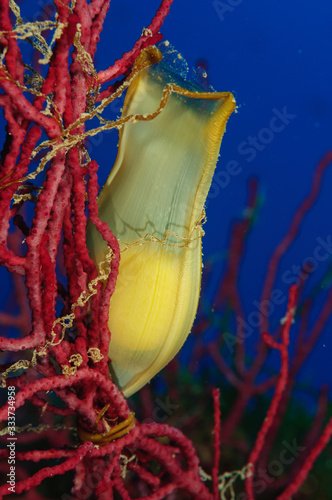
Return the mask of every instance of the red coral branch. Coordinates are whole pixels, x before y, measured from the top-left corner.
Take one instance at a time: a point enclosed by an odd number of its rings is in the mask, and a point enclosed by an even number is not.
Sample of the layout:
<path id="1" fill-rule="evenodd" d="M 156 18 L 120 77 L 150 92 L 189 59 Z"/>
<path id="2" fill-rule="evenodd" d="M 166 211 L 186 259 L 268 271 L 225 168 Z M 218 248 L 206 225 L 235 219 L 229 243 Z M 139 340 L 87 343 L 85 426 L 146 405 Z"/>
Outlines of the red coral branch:
<path id="1" fill-rule="evenodd" d="M 33 406 L 32 413 L 39 415 L 43 439 L 53 445 L 56 431 L 48 427 L 56 422 L 54 417 L 69 419 L 70 424 L 79 427 L 79 437 L 88 441 L 68 449 L 51 447 L 46 450 L 15 451 L 18 462 L 33 462 L 38 470 L 27 477 L 21 473 L 15 493 L 32 490 L 47 478 L 74 470 L 73 495 L 80 497 L 92 473 L 98 478 L 88 495 L 96 494 L 96 498 L 109 498 L 117 491 L 125 498 L 133 498 L 124 480 L 125 471 L 131 469 L 152 492 L 145 498 L 163 498 L 169 491 L 186 491 L 195 498 L 211 500 L 211 494 L 201 480 L 197 455 L 190 441 L 180 431 L 164 425 L 138 423 L 115 441 L 107 443 L 104 436 L 113 434 L 108 429 L 123 427 L 130 413 L 126 400 L 109 377 L 108 354 L 110 335 L 107 324 L 110 298 L 115 289 L 120 257 L 118 242 L 108 227 L 98 217 L 97 197 L 98 193 L 97 164 L 89 159 L 84 148 L 85 121 L 81 118 L 102 95 L 98 95 L 96 75 L 91 65 L 109 5 L 109 0 L 77 0 L 73 9 L 69 0 L 54 0 L 59 32 L 53 47 L 46 76 L 36 89 L 28 79 L 10 17 L 8 0 L 0 0 L 0 29 L 5 31 L 1 39 L 1 48 L 5 53 L 5 65 L 0 67 L 0 100 L 7 123 L 7 136 L 0 166 L 0 213 L 2 221 L 0 229 L 0 262 L 11 272 L 25 277 L 25 290 L 31 313 L 31 330 L 20 337 L 0 337 L 0 348 L 12 354 L 12 361 L 19 360 L 18 365 L 2 364 L 3 381 L 16 387 L 15 405 L 18 422 L 22 417 L 26 425 L 25 402 Z M 163 0 L 152 22 L 131 50 L 106 71 L 99 74 L 100 83 L 104 83 L 127 72 L 142 49 L 162 38 L 159 31 L 173 0 Z M 101 280 L 86 246 L 87 207 L 90 221 L 95 226 L 111 250 L 110 268 Z M 21 254 L 16 245 L 9 247 L 9 229 L 16 224 L 18 240 L 25 239 L 25 254 Z M 42 160 L 45 173 L 42 189 L 26 181 L 36 179 L 32 168 Z M 11 326 L 22 325 L 23 311 L 18 320 L 9 314 L 0 314 L 0 321 Z M 156 460 L 162 469 L 156 477 L 149 469 L 150 460 Z M 32 218 L 23 209 L 28 199 L 35 205 Z M 31 443 L 32 433 L 20 435 L 17 444 Z M 6 404 L 0 410 L 0 422 L 7 421 L 8 409 Z M 60 465 L 41 466 L 41 460 L 61 460 Z M 105 446 L 95 447 L 90 440 L 98 439 Z M 8 449 L 0 453 L 1 458 L 8 458 Z M 8 492 L 8 485 L 2 485 L 1 494 Z M 167 442 L 160 443 L 155 436 L 167 438 Z M 59 274 L 59 266 L 64 271 L 64 277 Z M 50 141 L 41 143 L 45 137 Z"/>
<path id="2" fill-rule="evenodd" d="M 58 465 L 51 467 L 46 467 L 42 469 L 35 474 L 28 478 L 24 480 L 17 482 L 15 486 L 16 493 L 19 494 L 23 492 L 31 489 L 40 484 L 45 478 L 63 474 L 68 471 L 76 467 L 79 462 L 82 461 L 86 454 L 90 452 L 93 448 L 92 443 L 88 442 L 80 446 L 75 455 L 75 456 L 68 459 L 64 462 Z M 5 484 L 0 487 L 0 495 L 3 495 L 8 492 L 8 486 L 9 485 Z"/>
<path id="3" fill-rule="evenodd" d="M 253 483 L 256 463 L 263 448 L 266 436 L 273 422 L 281 399 L 287 385 L 289 370 L 289 357 L 288 353 L 289 339 L 289 332 L 294 316 L 297 288 L 296 286 L 292 286 L 289 291 L 289 299 L 285 323 L 282 329 L 282 334 L 281 343 L 277 343 L 268 333 L 263 334 L 263 341 L 270 347 L 279 350 L 281 359 L 281 368 L 273 398 L 263 424 L 259 432 L 254 446 L 249 457 L 249 464 L 251 464 L 251 474 L 248 475 L 246 479 L 246 490 L 249 500 L 254 500 Z"/>
<path id="4" fill-rule="evenodd" d="M 214 412 L 214 462 L 212 470 L 212 476 L 213 488 L 214 500 L 219 500 L 219 483 L 218 478 L 220 457 L 221 435 L 221 422 L 220 399 L 220 395 L 219 390 L 215 389 L 213 390 Z"/>
<path id="5" fill-rule="evenodd" d="M 142 31 L 144 32 L 129 52 L 123 54 L 122 58 L 118 60 L 111 66 L 105 70 L 103 70 L 98 73 L 98 77 L 100 84 L 102 84 L 119 77 L 127 72 L 140 53 L 145 47 L 156 44 L 162 37 L 159 31 L 165 19 L 169 12 L 173 0 L 162 0 L 159 8 L 150 25 Z M 111 86 L 110 90 L 101 93 L 99 99 L 102 99 L 109 96 L 113 88 Z"/>
<path id="6" fill-rule="evenodd" d="M 312 468 L 316 459 L 319 456 L 331 439 L 332 435 L 332 418 L 330 418 L 316 444 L 310 452 L 307 457 L 302 467 L 297 476 L 293 481 L 284 491 L 281 495 L 277 497 L 277 500 L 287 500 L 293 496 L 299 489 L 304 482 L 308 474 Z"/>
<path id="7" fill-rule="evenodd" d="M 0 163 L 0 263 L 13 274 L 19 296 L 20 314 L 15 318 L 9 310 L 0 314 L 0 324 L 16 328 L 14 334 L 0 336 L 0 348 L 6 358 L 1 366 L 3 386 L 16 386 L 15 404 L 20 427 L 38 420 L 44 447 L 47 442 L 49 449 L 29 449 L 37 432 L 21 432 L 19 440 L 16 493 L 27 492 L 27 498 L 42 498 L 33 489 L 46 479 L 72 470 L 74 475 L 72 494 L 76 497 L 108 499 L 118 494 L 124 499 L 138 498 L 126 473 L 130 471 L 142 489 L 142 498 L 153 500 L 184 493 L 200 500 L 217 499 L 219 494 L 218 476 L 222 438 L 226 441 L 243 418 L 247 404 L 253 396 L 263 393 L 275 385 L 276 389 L 268 412 L 249 458 L 252 465 L 252 475 L 246 478 L 247 495 L 253 500 L 253 475 L 270 449 L 274 433 L 280 424 L 297 371 L 319 336 L 331 312 L 331 291 L 311 332 L 306 336 L 307 321 L 302 322 L 298 353 L 289 373 L 288 336 L 295 303 L 295 288 L 291 289 L 285 326 L 275 336 L 264 334 L 257 358 L 248 369 L 246 346 L 236 331 L 234 363 L 229 367 L 219 350 L 220 339 L 205 347 L 201 342 L 196 352 L 201 357 L 207 350 L 230 384 L 237 389 L 238 395 L 221 429 L 219 391 L 213 390 L 214 414 L 214 457 L 212 465 L 212 493 L 202 480 L 198 457 L 192 444 L 181 432 L 167 425 L 136 422 L 122 394 L 109 377 L 108 350 L 111 335 L 108 328 L 109 303 L 115 289 L 120 259 L 119 244 L 106 224 L 99 220 L 97 198 L 99 189 L 96 162 L 90 159 L 85 149 L 86 118 L 95 103 L 112 93 L 114 86 L 99 93 L 99 85 L 127 74 L 142 49 L 161 39 L 160 30 L 173 0 L 163 0 L 151 23 L 133 47 L 111 66 L 97 75 L 92 64 L 110 0 L 54 0 L 58 35 L 54 43 L 46 74 L 34 83 L 25 65 L 11 20 L 8 0 L 0 0 L 0 46 L 4 62 L 0 67 L 0 101 L 7 124 L 5 141 Z M 246 217 L 234 226 L 228 266 L 216 300 L 216 306 L 229 308 L 238 324 L 244 317 L 238 279 L 246 238 L 257 202 L 257 181 L 249 184 L 249 199 Z M 280 498 L 284 500 L 300 487 L 318 455 L 331 437 L 332 425 L 330 421 L 315 445 L 326 409 L 322 402 L 307 442 L 311 450 L 307 458 L 292 469 L 289 478 L 294 479 Z M 330 152 L 322 159 L 315 176 L 312 191 L 298 211 L 288 233 L 272 257 L 263 293 L 263 300 L 269 295 L 280 258 L 297 233 L 303 217 L 316 199 L 323 173 L 332 159 Z M 86 246 L 86 226 L 93 223 L 110 249 L 111 258 L 102 278 L 91 259 Z M 279 350 L 281 357 L 281 375 L 255 382 L 266 358 L 269 347 Z M 0 421 L 5 423 L 8 413 L 7 405 L 0 408 Z M 37 166 L 44 169 L 40 186 L 36 185 Z M 205 329 L 210 320 L 203 317 L 197 331 Z M 24 461 L 33 466 L 30 478 L 23 466 Z M 178 397 L 180 390 L 172 384 L 170 395 Z M 70 434 L 76 445 L 62 446 Z M 0 452 L 0 457 L 4 462 L 10 453 L 7 449 Z M 44 465 L 40 461 L 61 460 L 57 465 Z M 158 473 L 152 473 L 151 461 L 158 464 Z M 28 203 L 34 204 L 34 212 L 25 209 Z M 2 485 L 0 495 L 8 492 L 7 485 Z M 149 398 L 150 414 L 153 409 L 153 399 Z M 14 245 L 12 233 L 13 225 L 16 231 Z M 71 433 L 72 427 L 78 428 L 77 434 Z M 34 37 L 27 32 L 30 42 Z"/>

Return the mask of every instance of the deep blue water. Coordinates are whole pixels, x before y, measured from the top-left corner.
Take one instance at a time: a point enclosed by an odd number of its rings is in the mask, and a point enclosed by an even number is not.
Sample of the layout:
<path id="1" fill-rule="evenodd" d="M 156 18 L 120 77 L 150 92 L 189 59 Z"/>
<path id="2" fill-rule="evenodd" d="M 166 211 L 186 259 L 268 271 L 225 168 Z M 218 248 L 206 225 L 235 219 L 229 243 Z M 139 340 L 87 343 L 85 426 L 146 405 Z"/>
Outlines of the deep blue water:
<path id="1" fill-rule="evenodd" d="M 287 230 L 294 212 L 309 191 L 315 167 L 326 151 L 332 148 L 332 73 L 331 64 L 332 42 L 332 4 L 327 0 L 319 2 L 275 0 L 264 2 L 254 0 L 196 1 L 175 0 L 162 31 L 165 36 L 185 58 L 190 66 L 197 66 L 199 61 L 204 61 L 208 69 L 209 82 L 217 91 L 232 91 L 237 99 L 238 112 L 231 117 L 223 140 L 217 172 L 226 171 L 230 161 L 237 161 L 239 174 L 229 176 L 227 183 L 218 185 L 208 200 L 206 232 L 203 242 L 205 256 L 224 253 L 227 246 L 231 222 L 242 214 L 245 205 L 247 180 L 253 176 L 259 178 L 261 195 L 264 200 L 255 226 L 251 232 L 242 268 L 240 287 L 247 315 L 253 310 L 253 302 L 259 299 L 269 257 Z M 97 70 L 103 69 L 132 47 L 144 27 L 149 24 L 158 3 L 152 0 L 138 1 L 112 0 L 96 59 Z M 288 270 L 288 277 L 294 274 L 292 269 L 314 254 L 318 238 L 325 240 L 332 235 L 331 207 L 332 166 L 325 176 L 319 200 L 306 218 L 299 237 L 282 261 L 277 285 L 286 295 L 289 284 L 282 277 Z M 317 386 L 332 381 L 330 362 L 332 354 L 331 320 L 308 362 L 303 375 Z M 117 138 L 115 133 L 106 135 L 91 146 L 91 154 L 101 165 L 101 180 L 106 178 L 116 153 Z M 319 263 L 308 284 L 308 290 L 323 277 L 329 262 Z M 285 313 L 285 306 L 278 306 L 272 319 L 274 326 Z M 31 3 L 22 3 L 28 5 L 24 14 L 32 19 L 43 6 L 43 1 L 31 15 Z M 314 321 L 323 302 L 321 298 L 310 322 Z M 284 115 L 284 126 L 273 118 Z M 248 151 L 249 142 L 254 142 L 255 147 Z"/>
<path id="2" fill-rule="evenodd" d="M 247 316 L 255 309 L 254 302 L 260 300 L 261 289 L 270 255 L 287 230 L 295 210 L 310 190 L 315 167 L 324 154 L 332 147 L 332 72 L 330 58 L 332 51 L 332 4 L 326 0 L 314 5 L 310 2 L 278 0 L 267 2 L 242 0 L 220 2 L 200 0 L 193 1 L 175 0 L 162 30 L 164 35 L 185 58 L 190 66 L 196 66 L 200 60 L 207 64 L 209 81 L 217 91 L 233 91 L 238 105 L 238 113 L 231 117 L 223 140 L 217 172 L 227 172 L 228 161 L 237 161 L 239 174 L 231 176 L 220 175 L 225 182 L 218 185 L 208 198 L 206 234 L 203 240 L 204 255 L 222 254 L 227 246 L 231 221 L 242 215 L 246 197 L 247 181 L 252 175 L 259 179 L 261 196 L 264 201 L 255 226 L 251 232 L 242 268 L 240 287 Z M 317 238 L 325 239 L 332 235 L 331 207 L 332 165 L 324 178 L 323 187 L 318 201 L 305 219 L 299 237 L 282 260 L 276 285 L 286 296 L 289 285 L 295 275 L 294 267 L 313 256 L 318 243 Z M 105 56 L 111 61 L 132 46 L 142 27 L 149 23 L 155 3 L 113 0 L 97 63 L 103 68 Z M 303 377 L 318 387 L 332 380 L 330 365 L 332 350 L 331 320 L 305 367 Z M 308 290 L 321 279 L 331 261 L 331 256 L 328 261 L 319 263 L 308 283 Z M 271 321 L 274 328 L 285 312 L 285 304 L 277 306 Z M 315 319 L 323 303 L 323 296 L 312 314 L 311 323 Z M 280 114 L 284 115 L 284 126 L 274 118 Z M 105 163 L 104 153 L 100 153 L 100 162 Z M 275 124 L 281 129 L 270 132 Z M 249 151 L 249 141 L 255 144 Z"/>

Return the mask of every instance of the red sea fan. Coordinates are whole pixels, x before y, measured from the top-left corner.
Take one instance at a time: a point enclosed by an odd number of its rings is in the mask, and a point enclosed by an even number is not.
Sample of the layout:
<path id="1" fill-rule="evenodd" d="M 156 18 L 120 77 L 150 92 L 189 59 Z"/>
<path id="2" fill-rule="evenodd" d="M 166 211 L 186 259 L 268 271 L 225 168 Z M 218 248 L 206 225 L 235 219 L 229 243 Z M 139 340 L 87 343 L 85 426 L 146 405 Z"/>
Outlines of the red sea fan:
<path id="1" fill-rule="evenodd" d="M 0 69 L 1 103 L 7 123 L 7 134 L 2 157 L 0 185 L 1 240 L 0 253 L 1 263 L 16 277 L 24 277 L 25 287 L 21 289 L 22 305 L 24 293 L 28 297 L 31 314 L 31 331 L 18 338 L 0 337 L 0 349 L 13 355 L 2 368 L 2 384 L 8 387 L 8 404 L 1 409 L 1 422 L 8 422 L 8 442 L 13 448 L 11 436 L 15 429 L 8 417 L 15 409 L 16 429 L 20 439 L 16 447 L 16 469 L 10 469 L 9 481 L 0 487 L 1 495 L 28 491 L 37 486 L 45 479 L 71 470 L 75 472 L 72 493 L 74 497 L 86 498 L 94 493 L 97 498 L 111 498 L 114 490 L 129 499 L 124 484 L 125 470 L 133 469 L 153 493 L 149 498 L 162 498 L 168 493 L 178 488 L 187 490 L 199 498 L 208 498 L 210 494 L 200 479 L 197 457 L 191 443 L 177 430 L 157 424 L 138 424 L 129 409 L 126 400 L 109 378 L 108 351 L 110 336 L 107 325 L 109 300 L 115 286 L 119 262 L 119 245 L 106 224 L 98 219 L 97 201 L 97 164 L 89 159 L 83 140 L 91 133 L 86 131 L 85 122 L 95 114 L 95 103 L 107 94 L 113 94 L 112 86 L 100 94 L 100 85 L 126 73 L 143 48 L 160 40 L 159 30 L 172 2 L 168 0 L 162 2 L 152 22 L 132 49 L 111 67 L 97 75 L 92 62 L 110 1 L 55 2 L 57 16 L 52 20 L 23 24 L 18 5 L 2 0 L 0 10 L 2 63 Z M 96 269 L 88 254 L 85 238 L 87 217 L 85 212 L 87 200 L 90 218 L 109 246 L 109 253 L 105 261 Z M 24 64 L 18 43 L 19 39 L 28 40 L 41 52 L 48 65 L 47 75 L 43 78 Z M 13 224 L 17 225 L 25 241 L 26 254 L 22 255 L 10 244 L 9 231 Z M 29 440 L 29 434 L 41 433 L 49 449 L 21 450 Z M 69 438 L 68 422 L 74 422 L 81 443 L 63 448 L 64 435 Z M 62 253 L 66 285 L 59 283 L 59 253 Z M 149 472 L 149 461 L 157 459 L 161 468 L 157 476 Z M 41 189 L 31 183 L 43 169 L 45 178 Z M 34 214 L 30 223 L 25 206 L 33 202 Z M 169 444 L 160 444 L 157 436 L 168 436 Z M 14 317 L 7 315 L 1 319 L 14 326 Z M 10 458 L 11 448 L 2 449 L 1 456 Z M 46 40 L 48 30 L 54 34 L 50 45 Z M 29 467 L 28 462 L 40 464 L 40 467 Z M 45 460 L 53 462 L 51 466 L 44 466 Z M 40 422 L 34 423 L 39 413 Z M 62 309 L 58 315 L 59 303 Z"/>
<path id="2" fill-rule="evenodd" d="M 151 23 L 131 50 L 107 69 L 97 74 L 92 62 L 110 0 L 54 0 L 55 20 L 43 20 L 35 23 L 23 22 L 18 5 L 14 1 L 0 0 L 1 57 L 0 62 L 0 101 L 6 122 L 6 135 L 1 158 L 0 189 L 0 262 L 12 275 L 20 309 L 19 314 L 1 313 L 0 320 L 4 330 L 8 327 L 8 336 L 0 336 L 0 348 L 2 352 L 1 383 L 8 402 L 0 409 L 1 433 L 4 445 L 0 451 L 1 469 L 7 479 L 0 486 L 0 496 L 22 493 L 26 499 L 54 498 L 52 478 L 62 476 L 54 494 L 63 499 L 83 499 L 142 498 L 158 500 L 178 491 L 183 498 L 218 499 L 222 493 L 222 482 L 218 474 L 221 429 L 218 390 L 213 391 L 215 420 L 214 437 L 215 453 L 211 492 L 192 443 L 177 429 L 162 424 L 137 422 L 121 392 L 109 377 L 108 350 L 110 335 L 107 325 L 109 302 L 115 287 L 120 257 L 118 243 L 109 228 L 98 218 L 97 197 L 98 192 L 97 165 L 89 156 L 84 144 L 86 138 L 105 128 L 113 128 L 120 123 L 103 122 L 95 130 L 87 126 L 87 121 L 96 116 L 126 88 L 126 79 L 102 89 L 101 86 L 121 76 L 127 77 L 134 62 L 142 49 L 161 40 L 159 31 L 173 0 L 163 0 Z M 292 319 L 296 290 L 292 289 L 280 345 L 266 333 L 264 342 L 281 352 L 282 369 L 271 406 L 250 458 L 250 467 L 245 468 L 248 498 L 253 498 L 251 476 L 288 380 L 288 332 Z M 87 208 L 90 219 L 110 247 L 107 257 L 96 270 L 86 247 Z M 280 498 L 289 498 L 301 485 L 315 458 L 329 438 L 331 431 L 329 424 L 292 484 Z M 31 43 L 48 69 L 43 77 L 23 61 L 19 40 Z M 41 187 L 33 183 L 38 174 L 45 176 Z"/>

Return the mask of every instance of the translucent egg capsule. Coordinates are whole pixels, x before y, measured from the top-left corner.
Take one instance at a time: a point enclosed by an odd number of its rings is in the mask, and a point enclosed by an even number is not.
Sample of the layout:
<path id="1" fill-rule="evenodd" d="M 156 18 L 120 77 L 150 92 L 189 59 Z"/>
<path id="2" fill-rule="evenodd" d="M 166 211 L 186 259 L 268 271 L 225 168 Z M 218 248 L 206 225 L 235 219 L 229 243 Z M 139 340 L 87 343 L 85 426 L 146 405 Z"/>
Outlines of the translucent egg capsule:
<path id="1" fill-rule="evenodd" d="M 202 221 L 205 201 L 210 187 L 227 121 L 236 106 L 233 94 L 226 92 L 204 92 L 186 80 L 164 60 L 156 47 L 143 50 L 134 67 L 136 74 L 127 90 L 122 117 L 132 116 L 121 128 L 117 158 L 98 200 L 100 218 L 107 223 L 119 241 L 121 253 L 119 273 L 115 291 L 111 299 L 109 313 L 111 376 L 126 396 L 130 396 L 144 385 L 176 355 L 190 332 L 195 318 L 200 292 L 202 261 Z M 98 263 L 105 258 L 107 247 L 97 231 L 91 225 L 88 230 L 88 241 L 94 261 Z M 150 59 L 148 66 L 142 69 Z"/>

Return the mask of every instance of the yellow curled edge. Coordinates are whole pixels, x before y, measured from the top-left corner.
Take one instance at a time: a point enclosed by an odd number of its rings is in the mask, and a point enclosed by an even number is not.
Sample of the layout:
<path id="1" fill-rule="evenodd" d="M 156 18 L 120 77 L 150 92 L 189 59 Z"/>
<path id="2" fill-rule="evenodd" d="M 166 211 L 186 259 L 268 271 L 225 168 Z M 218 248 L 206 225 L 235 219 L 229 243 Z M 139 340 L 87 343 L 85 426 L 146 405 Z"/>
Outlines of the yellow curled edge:
<path id="1" fill-rule="evenodd" d="M 111 333 L 109 352 L 112 378 L 127 397 L 140 389 L 176 355 L 186 339 L 193 325 L 199 300 L 202 264 L 201 221 L 205 202 L 218 158 L 220 145 L 227 121 L 236 106 L 232 93 L 200 92 L 179 85 L 180 78 L 164 67 L 159 51 L 155 47 L 144 50 L 134 66 L 138 70 L 127 91 L 122 117 L 132 116 L 121 129 L 117 159 L 98 199 L 100 218 L 108 224 L 120 243 L 121 255 L 118 280 L 110 305 L 108 325 Z M 91 253 L 96 263 L 104 260 L 108 248 L 98 233 L 91 224 L 88 229 L 88 240 Z M 148 58 L 157 63 L 147 67 L 145 63 Z"/>

